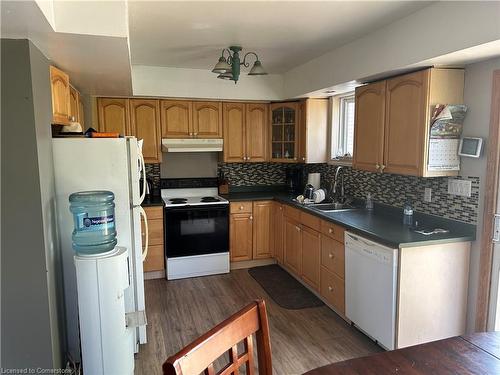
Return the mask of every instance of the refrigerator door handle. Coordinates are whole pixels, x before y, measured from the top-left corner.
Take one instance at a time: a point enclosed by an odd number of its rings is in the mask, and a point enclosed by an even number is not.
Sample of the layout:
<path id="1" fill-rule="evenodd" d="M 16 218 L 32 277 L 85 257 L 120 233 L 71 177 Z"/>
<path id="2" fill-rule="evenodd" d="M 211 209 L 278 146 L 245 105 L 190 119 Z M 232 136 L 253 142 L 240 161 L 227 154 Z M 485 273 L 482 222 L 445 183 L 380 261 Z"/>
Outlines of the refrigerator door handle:
<path id="1" fill-rule="evenodd" d="M 146 176 L 145 163 L 141 148 L 138 148 L 138 153 L 139 159 L 141 166 L 142 173 L 143 185 L 142 193 L 139 199 L 139 205 L 142 204 L 145 198 L 146 192 L 147 183 Z"/>
<path id="2" fill-rule="evenodd" d="M 143 210 L 142 206 L 138 206 L 140 215 L 143 217 L 145 230 L 145 244 L 144 249 L 142 252 L 142 258 L 143 262 L 144 262 L 147 256 L 149 243 L 149 236 L 148 225 L 147 216 L 144 209 Z"/>

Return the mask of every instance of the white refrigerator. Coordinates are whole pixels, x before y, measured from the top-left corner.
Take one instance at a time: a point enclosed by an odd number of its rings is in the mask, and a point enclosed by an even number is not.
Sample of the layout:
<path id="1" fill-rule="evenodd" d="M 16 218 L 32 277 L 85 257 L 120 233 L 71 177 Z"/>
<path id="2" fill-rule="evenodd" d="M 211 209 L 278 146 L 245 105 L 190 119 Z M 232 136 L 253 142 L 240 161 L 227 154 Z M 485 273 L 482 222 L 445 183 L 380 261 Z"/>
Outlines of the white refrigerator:
<path id="1" fill-rule="evenodd" d="M 146 184 L 144 160 L 136 137 L 110 139 L 72 138 L 53 138 L 53 151 L 58 219 L 58 228 L 62 257 L 68 351 L 75 360 L 81 360 L 81 355 L 78 317 L 78 304 L 76 275 L 72 245 L 73 218 L 69 208 L 69 195 L 75 192 L 93 190 L 109 190 L 115 194 L 115 222 L 117 234 L 117 245 L 128 249 L 129 272 L 131 280 L 130 287 L 125 290 L 125 309 L 127 313 L 145 310 L 143 262 L 147 254 L 147 228 L 144 247 L 141 238 L 141 215 L 147 227 L 147 219 L 144 211 L 140 205 L 144 199 L 145 187 L 141 197 L 139 184 L 140 176 Z M 146 343 L 146 326 L 141 326 L 134 330 L 134 351 L 138 352 L 139 344 Z"/>

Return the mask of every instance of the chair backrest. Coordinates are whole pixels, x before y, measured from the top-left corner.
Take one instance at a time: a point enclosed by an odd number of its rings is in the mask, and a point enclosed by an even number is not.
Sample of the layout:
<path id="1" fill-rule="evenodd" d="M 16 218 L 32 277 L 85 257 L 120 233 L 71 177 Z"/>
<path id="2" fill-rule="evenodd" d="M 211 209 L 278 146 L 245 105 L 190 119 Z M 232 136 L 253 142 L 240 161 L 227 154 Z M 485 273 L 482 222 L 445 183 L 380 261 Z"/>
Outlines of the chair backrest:
<path id="1" fill-rule="evenodd" d="M 255 374 L 254 369 L 253 334 L 255 333 L 257 347 L 259 375 L 272 375 L 272 365 L 269 329 L 265 304 L 264 300 L 257 300 L 233 315 L 203 335 L 174 355 L 168 358 L 163 365 L 163 375 L 195 375 L 203 372 L 207 375 L 215 375 L 214 362 L 228 350 L 229 356 L 229 363 L 216 374 L 218 375 L 239 374 L 239 368 L 245 364 L 247 375 Z M 237 346 L 242 341 L 244 345 L 244 353 L 238 353 Z"/>

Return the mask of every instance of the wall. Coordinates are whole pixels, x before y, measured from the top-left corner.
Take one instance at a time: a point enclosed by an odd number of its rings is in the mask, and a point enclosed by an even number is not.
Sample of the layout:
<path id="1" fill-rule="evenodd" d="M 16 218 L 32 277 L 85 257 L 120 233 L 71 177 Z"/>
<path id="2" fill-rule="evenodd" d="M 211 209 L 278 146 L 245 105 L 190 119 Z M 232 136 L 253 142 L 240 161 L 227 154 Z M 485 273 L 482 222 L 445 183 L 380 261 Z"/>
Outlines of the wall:
<path id="1" fill-rule="evenodd" d="M 186 153 L 182 153 L 163 153 L 162 163 L 160 168 L 161 174 L 161 178 L 174 178 L 197 177 L 217 177 L 217 161 L 220 153 L 212 152 L 200 152 Z"/>
<path id="2" fill-rule="evenodd" d="M 500 22 L 498 22 L 500 11 L 500 2 L 477 2 L 473 1 L 463 2 L 445 1 L 432 4 L 410 15 L 330 52 L 292 69 L 284 74 L 284 96 L 289 98 L 304 95 L 308 93 L 354 80 L 362 80 L 363 78 L 413 66 L 423 62 L 427 65 L 431 65 L 430 59 L 500 39 Z M 470 59 L 476 56 L 465 56 Z"/>
<path id="3" fill-rule="evenodd" d="M 482 137 L 487 140 L 489 132 L 491 98 L 492 82 L 492 74 L 495 69 L 500 69 L 500 57 L 486 61 L 466 66 L 465 73 L 465 85 L 464 96 L 465 102 L 468 106 L 468 112 L 464 124 L 463 135 Z M 468 312 L 467 310 L 468 322 L 467 327 L 468 331 L 474 331 L 477 292 L 479 272 L 479 262 L 484 196 L 484 185 L 482 182 L 479 192 L 479 196 L 477 240 L 473 243 L 470 262 L 469 291 Z M 487 150 L 485 149 L 482 156 L 478 159 L 466 158 L 462 158 L 462 166 L 461 173 L 468 175 L 474 175 L 479 177 L 481 181 L 485 181 L 487 160 L 486 155 Z"/>
<path id="4" fill-rule="evenodd" d="M 50 368 L 62 366 L 63 331 L 60 325 L 63 321 L 59 288 L 60 284 L 59 255 L 55 224 L 54 185 L 50 128 L 51 112 L 51 100 L 48 61 L 28 40 L 11 40 L 1 39 L 2 108 L 1 119 L 3 125 L 1 129 L 2 190 L 1 285 L 1 322 L 2 329 L 1 366 L 5 368 L 20 368 L 33 367 Z"/>
<path id="5" fill-rule="evenodd" d="M 132 69 L 132 79 L 133 95 L 173 97 L 198 98 L 228 99 L 241 100 L 279 100 L 283 98 L 283 79 L 281 75 L 249 76 L 243 71 L 237 84 L 232 81 L 217 79 L 215 74 L 208 70 L 175 68 L 134 65 Z"/>

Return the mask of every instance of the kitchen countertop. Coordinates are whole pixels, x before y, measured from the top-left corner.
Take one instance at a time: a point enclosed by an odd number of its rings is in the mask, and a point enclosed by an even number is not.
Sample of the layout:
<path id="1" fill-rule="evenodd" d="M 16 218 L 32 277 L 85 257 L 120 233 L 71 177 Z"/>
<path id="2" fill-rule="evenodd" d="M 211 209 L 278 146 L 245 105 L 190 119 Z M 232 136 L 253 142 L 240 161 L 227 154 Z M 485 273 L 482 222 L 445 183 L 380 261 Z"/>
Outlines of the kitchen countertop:
<path id="1" fill-rule="evenodd" d="M 294 201 L 292 196 L 286 192 L 268 191 L 250 191 L 230 193 L 222 196 L 230 201 L 274 200 L 291 205 L 308 213 L 342 226 L 351 231 L 389 247 L 398 248 L 411 247 L 444 243 L 475 241 L 476 226 L 457 221 L 417 212 L 414 215 L 414 220 L 421 226 L 446 229 L 450 232 L 427 235 L 416 233 L 407 226 L 403 224 L 402 209 L 397 208 L 386 205 L 376 204 L 373 210 L 360 209 L 334 212 L 322 212 L 318 210 Z"/>
<path id="2" fill-rule="evenodd" d="M 146 195 L 146 196 L 144 200 L 141 205 L 141 206 L 145 207 L 156 206 L 163 206 L 164 204 L 163 200 L 162 200 L 161 196 L 157 195 Z"/>

